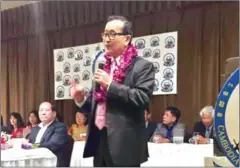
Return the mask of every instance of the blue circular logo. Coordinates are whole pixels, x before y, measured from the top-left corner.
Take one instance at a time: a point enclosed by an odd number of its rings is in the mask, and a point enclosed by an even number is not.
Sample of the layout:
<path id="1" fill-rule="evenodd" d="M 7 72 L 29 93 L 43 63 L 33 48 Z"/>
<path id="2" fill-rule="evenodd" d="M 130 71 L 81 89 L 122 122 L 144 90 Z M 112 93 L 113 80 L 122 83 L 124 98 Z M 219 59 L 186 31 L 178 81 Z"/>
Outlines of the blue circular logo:
<path id="1" fill-rule="evenodd" d="M 221 147 L 221 149 L 224 154 L 228 159 L 235 167 L 239 167 L 239 67 L 229 78 L 225 83 L 218 96 L 218 98 L 215 107 L 215 117 L 214 126 L 216 133 L 217 140 L 219 144 Z"/>

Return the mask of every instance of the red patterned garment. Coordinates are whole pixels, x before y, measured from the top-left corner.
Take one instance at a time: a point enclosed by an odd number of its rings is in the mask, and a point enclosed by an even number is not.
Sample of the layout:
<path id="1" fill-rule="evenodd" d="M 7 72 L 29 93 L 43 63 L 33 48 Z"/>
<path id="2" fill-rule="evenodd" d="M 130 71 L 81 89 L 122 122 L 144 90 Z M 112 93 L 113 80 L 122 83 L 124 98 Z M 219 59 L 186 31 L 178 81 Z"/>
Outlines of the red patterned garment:
<path id="1" fill-rule="evenodd" d="M 11 134 L 11 138 L 22 138 L 23 136 L 23 131 L 24 127 L 20 127 L 22 128 L 18 128 L 17 130 L 14 131 L 14 129 Z"/>

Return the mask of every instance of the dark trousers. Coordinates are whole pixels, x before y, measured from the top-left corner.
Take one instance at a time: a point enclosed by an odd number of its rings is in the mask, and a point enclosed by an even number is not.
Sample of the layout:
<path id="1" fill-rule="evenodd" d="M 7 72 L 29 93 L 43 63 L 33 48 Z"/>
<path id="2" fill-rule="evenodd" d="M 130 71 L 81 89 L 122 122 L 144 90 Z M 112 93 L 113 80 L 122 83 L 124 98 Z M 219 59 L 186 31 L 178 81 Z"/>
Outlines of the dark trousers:
<path id="1" fill-rule="evenodd" d="M 94 156 L 94 158 L 93 163 L 94 167 L 140 167 L 140 163 L 139 165 L 130 165 L 126 166 L 118 165 L 114 164 L 111 158 L 109 151 L 107 139 L 107 131 L 105 127 L 101 130 L 101 135 L 99 148 L 96 156 Z"/>

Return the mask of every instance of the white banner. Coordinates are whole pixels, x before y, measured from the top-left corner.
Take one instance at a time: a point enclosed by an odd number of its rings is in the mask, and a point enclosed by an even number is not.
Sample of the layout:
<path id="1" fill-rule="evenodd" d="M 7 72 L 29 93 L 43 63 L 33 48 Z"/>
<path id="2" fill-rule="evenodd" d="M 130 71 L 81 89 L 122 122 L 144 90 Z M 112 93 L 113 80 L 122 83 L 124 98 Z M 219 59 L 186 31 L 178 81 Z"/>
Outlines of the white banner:
<path id="1" fill-rule="evenodd" d="M 152 62 L 155 68 L 155 85 L 153 94 L 156 95 L 177 94 L 177 46 L 178 32 L 168 32 L 170 33 L 165 33 L 139 37 L 133 38 L 132 43 L 135 45 L 139 52 L 139 56 L 142 56 L 143 58 Z M 74 79 L 76 82 L 81 84 L 85 89 L 87 94 L 92 85 L 92 67 L 93 61 L 97 53 L 104 48 L 102 42 L 100 43 L 91 44 L 87 45 L 66 48 L 56 49 L 54 51 L 54 60 L 55 96 L 55 100 L 67 99 L 71 99 L 69 90 L 71 86 L 69 82 Z"/>

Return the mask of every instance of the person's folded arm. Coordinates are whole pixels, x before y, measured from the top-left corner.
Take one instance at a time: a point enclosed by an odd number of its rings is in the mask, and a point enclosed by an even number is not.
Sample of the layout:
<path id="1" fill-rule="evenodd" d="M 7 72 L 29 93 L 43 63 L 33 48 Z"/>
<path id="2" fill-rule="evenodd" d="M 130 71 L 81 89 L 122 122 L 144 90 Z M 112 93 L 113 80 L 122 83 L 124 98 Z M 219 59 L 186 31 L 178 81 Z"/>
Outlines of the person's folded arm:
<path id="1" fill-rule="evenodd" d="M 154 136 L 158 135 L 161 136 L 160 133 L 161 124 L 157 124 L 157 126 L 154 132 L 153 131 L 153 135 L 151 137 L 149 141 L 152 142 L 154 142 Z"/>

